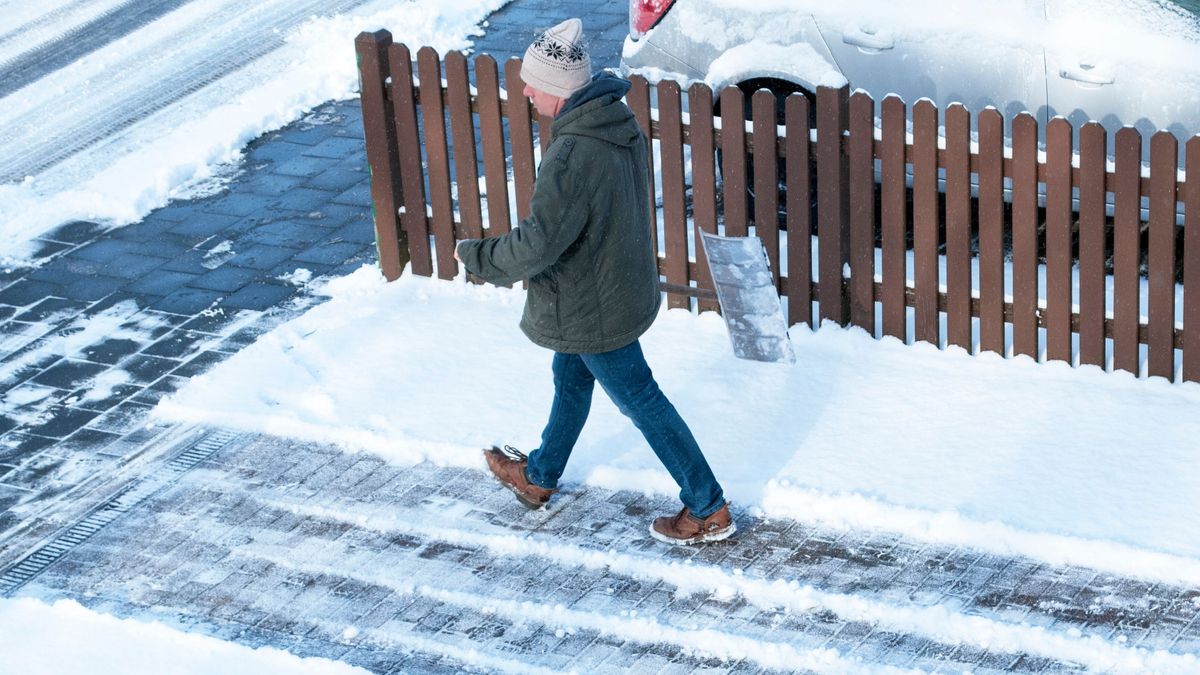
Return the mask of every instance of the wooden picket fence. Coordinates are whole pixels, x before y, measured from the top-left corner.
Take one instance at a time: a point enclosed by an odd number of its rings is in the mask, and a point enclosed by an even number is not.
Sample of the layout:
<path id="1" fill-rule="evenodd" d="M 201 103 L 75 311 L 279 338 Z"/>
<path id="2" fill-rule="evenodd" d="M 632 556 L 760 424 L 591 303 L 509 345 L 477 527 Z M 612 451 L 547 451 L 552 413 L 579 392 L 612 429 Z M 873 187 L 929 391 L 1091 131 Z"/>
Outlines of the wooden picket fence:
<path id="1" fill-rule="evenodd" d="M 741 91 L 731 86 L 719 93 L 720 116 L 714 115 L 714 94 L 701 83 L 683 92 L 676 81 L 657 84 L 657 110 L 651 110 L 651 86 L 635 76 L 626 102 L 661 152 L 661 237 L 653 214 L 648 214 L 670 307 L 717 308 L 698 233 L 755 234 L 764 242 L 791 324 L 830 320 L 885 335 L 958 347 L 1092 365 L 1200 382 L 1200 290 L 1200 246 L 1200 136 L 1185 144 L 1186 174 L 1178 170 L 1179 141 L 1167 131 L 1153 135 L 1145 175 L 1140 132 L 1130 127 L 1115 133 L 1115 168 L 1108 169 L 1109 139 L 1099 123 L 1082 126 L 1077 149 L 1069 121 L 1055 118 L 1046 128 L 1041 153 L 1037 120 L 1026 113 L 1013 118 L 1008 140 L 1002 115 L 993 108 L 974 115 L 961 105 L 950 105 L 941 114 L 929 100 L 911 106 L 887 96 L 880 107 L 864 92 L 822 88 L 811 102 L 800 94 L 786 99 L 784 125 L 777 125 L 775 98 L 766 90 L 752 94 L 748 121 Z M 504 64 L 506 87 L 501 91 L 498 64 L 486 54 L 469 61 L 458 51 L 441 58 L 428 46 L 417 51 L 416 69 L 409 49 L 382 31 L 357 36 L 361 93 L 380 265 L 389 280 L 409 264 L 413 274 L 452 279 L 458 272 L 453 252 L 456 239 L 503 235 L 528 214 L 536 170 L 535 137 L 544 149 L 550 140 L 550 119 L 540 119 L 524 96 L 517 58 Z M 686 145 L 691 149 L 691 212 L 689 218 L 684 162 Z M 486 191 L 487 228 L 479 188 L 480 159 Z M 1177 283 L 1182 280 L 1182 324 L 1177 326 Z M 779 168 L 786 172 L 786 191 L 776 190 Z M 1143 283 L 1149 284 L 1146 307 L 1139 298 Z M 1044 268 L 1044 292 L 1039 292 L 1039 267 Z M 509 204 L 510 171 L 516 204 Z M 906 282 L 911 254 L 913 283 Z"/>

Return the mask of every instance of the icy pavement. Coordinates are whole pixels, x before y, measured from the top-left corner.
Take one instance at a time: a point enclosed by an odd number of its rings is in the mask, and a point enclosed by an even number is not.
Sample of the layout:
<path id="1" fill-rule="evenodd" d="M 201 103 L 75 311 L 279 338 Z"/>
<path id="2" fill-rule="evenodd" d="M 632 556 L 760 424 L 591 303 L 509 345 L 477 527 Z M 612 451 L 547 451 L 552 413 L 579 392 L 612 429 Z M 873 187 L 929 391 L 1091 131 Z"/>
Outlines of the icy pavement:
<path id="1" fill-rule="evenodd" d="M 298 655 L 330 658 L 378 672 L 667 672 L 884 672 L 888 670 L 1058 672 L 1078 670 L 1188 672 L 1200 647 L 1198 591 L 954 548 L 918 545 L 886 532 L 848 532 L 814 528 L 802 522 L 757 520 L 735 509 L 740 534 L 729 542 L 692 549 L 667 547 L 646 534 L 651 517 L 674 510 L 673 500 L 571 485 L 546 510 L 528 511 L 478 469 L 394 466 L 372 456 L 261 436 L 236 439 L 74 547 L 17 591 L 18 596 L 77 599 L 90 608 L 125 618 L 149 619 L 250 646 L 272 646 Z"/>

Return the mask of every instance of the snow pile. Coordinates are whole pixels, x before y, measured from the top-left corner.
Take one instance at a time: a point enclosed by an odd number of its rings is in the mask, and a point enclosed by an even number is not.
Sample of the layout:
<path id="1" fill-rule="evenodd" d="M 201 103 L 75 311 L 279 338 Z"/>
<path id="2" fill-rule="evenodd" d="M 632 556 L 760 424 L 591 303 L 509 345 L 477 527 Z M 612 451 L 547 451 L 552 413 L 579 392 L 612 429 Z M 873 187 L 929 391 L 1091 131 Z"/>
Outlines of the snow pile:
<path id="1" fill-rule="evenodd" d="M 364 674 L 365 670 L 323 658 L 303 658 L 269 647 L 253 649 L 210 637 L 182 632 L 160 624 L 118 619 L 110 615 L 93 612 L 71 600 L 60 600 L 51 605 L 30 598 L 0 599 L 0 653 L 4 653 L 4 671 L 41 675 L 60 673 L 88 673 L 92 675 L 211 675 L 343 675 Z"/>
<path id="2" fill-rule="evenodd" d="M 397 42 L 433 46 L 440 51 L 467 48 L 482 19 L 509 0 L 465 0 L 451 4 L 373 0 L 343 15 L 312 17 L 286 36 L 282 46 L 130 125 L 107 134 L 95 144 L 18 183 L 0 185 L 0 261 L 20 265 L 31 253 L 30 240 L 67 221 L 88 220 L 115 226 L 136 221 L 174 197 L 190 195 L 189 186 L 201 184 L 211 192 L 213 175 L 222 174 L 221 167 L 241 159 L 241 148 L 262 133 L 282 127 L 325 101 L 356 97 L 358 78 L 353 40 L 360 31 L 388 28 Z M 0 111 L 0 128 L 43 118 L 56 120 L 48 129 L 22 133 L 20 146 L 46 140 L 40 136 L 86 124 L 94 106 L 62 107 L 63 92 L 95 92 L 94 104 L 101 96 L 109 109 L 132 107 L 164 78 L 177 75 L 181 63 L 227 58 L 225 45 L 242 31 L 259 30 L 269 34 L 275 19 L 269 12 L 286 12 L 286 2 L 277 9 L 242 7 L 247 16 L 227 19 L 226 24 L 207 25 L 232 10 L 209 3 L 191 3 L 4 98 Z M 195 50 L 175 55 L 171 50 Z"/>
<path id="3" fill-rule="evenodd" d="M 660 383 L 690 424 L 731 499 L 764 515 L 802 518 L 841 527 L 883 528 L 928 541 L 959 544 L 1156 579 L 1200 583 L 1200 470 L 1195 458 L 1200 387 L 1058 364 L 1039 365 L 1023 357 L 1010 360 L 872 338 L 857 329 L 792 330 L 795 366 L 735 360 L 720 316 L 666 310 L 641 342 Z M 517 329 L 524 292 L 405 276 L 387 285 L 373 268 L 366 267 L 323 288 L 333 299 L 276 330 L 159 404 L 157 416 L 340 444 L 349 451 L 370 451 L 399 464 L 430 461 L 443 465 L 482 467 L 480 448 L 496 443 L 535 448 L 551 402 L 550 353 L 531 345 Z M 678 489 L 638 433 L 605 397 L 599 394 L 564 481 L 674 495 Z"/>

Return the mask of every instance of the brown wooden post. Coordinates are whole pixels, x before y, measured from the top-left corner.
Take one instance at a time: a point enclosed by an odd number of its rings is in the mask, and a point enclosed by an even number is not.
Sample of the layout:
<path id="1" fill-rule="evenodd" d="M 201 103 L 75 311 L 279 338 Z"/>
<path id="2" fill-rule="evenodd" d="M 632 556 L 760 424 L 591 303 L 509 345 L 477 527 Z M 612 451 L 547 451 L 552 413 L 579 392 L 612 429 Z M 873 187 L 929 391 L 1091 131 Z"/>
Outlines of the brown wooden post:
<path id="1" fill-rule="evenodd" d="M 374 221 L 376 245 L 381 271 L 387 280 L 392 281 L 399 277 L 409 258 L 407 234 L 401 229 L 398 212 L 402 199 L 400 183 L 400 165 L 392 105 L 386 94 L 385 81 L 389 73 L 387 51 L 392 42 L 391 34 L 386 29 L 373 32 L 361 32 L 355 41 L 360 84 L 361 107 L 371 181 L 372 211 Z"/>
<path id="2" fill-rule="evenodd" d="M 857 92 L 849 98 L 849 125 L 848 147 L 850 264 L 851 268 L 850 295 L 850 319 L 852 324 L 862 327 L 871 335 L 875 336 L 875 308 L 874 287 L 875 265 L 875 230 L 874 117 L 875 103 L 866 92 Z"/>
<path id="3" fill-rule="evenodd" d="M 766 249 L 775 286 L 780 291 L 778 196 L 778 145 L 774 94 L 766 90 L 759 90 L 752 95 L 753 127 L 753 165 L 755 206 L 755 231 Z"/>
<path id="4" fill-rule="evenodd" d="M 1066 119 L 1060 117 L 1051 121 L 1047 127 L 1046 206 L 1046 333 L 1047 359 L 1071 362 L 1072 332 L 1071 326 L 1073 257 L 1072 252 L 1072 126 Z"/>
<path id="5" fill-rule="evenodd" d="M 475 68 L 480 130 L 485 171 L 485 184 L 488 208 L 488 236 L 504 235 L 511 230 L 506 159 L 499 91 L 499 79 L 496 61 L 489 55 L 483 54 L 476 59 Z"/>
<path id="6" fill-rule="evenodd" d="M 1186 171 L 1187 181 L 1185 191 L 1184 295 L 1183 380 L 1200 383 L 1200 138 L 1194 137 L 1186 145 Z"/>
<path id="7" fill-rule="evenodd" d="M 881 197 L 882 257 L 882 286 L 881 293 L 883 333 L 907 343 L 907 219 L 906 154 L 906 105 L 898 96 L 887 96 L 882 103 L 882 143 L 881 158 L 882 174 Z"/>
<path id="8" fill-rule="evenodd" d="M 792 94 L 785 101 L 787 200 L 786 206 L 788 231 L 787 243 L 788 259 L 788 320 L 790 324 L 803 323 L 813 327 L 812 296 L 811 205 L 812 201 L 810 159 L 810 102 L 803 94 Z"/>
<path id="9" fill-rule="evenodd" d="M 516 215 L 518 223 L 530 215 L 530 202 L 532 197 L 536 172 L 534 157 L 531 106 L 530 102 L 523 92 L 524 84 L 520 77 L 520 59 L 510 58 L 505 65 L 505 77 L 507 93 L 507 113 L 511 146 L 512 168 L 516 199 Z"/>
<path id="10" fill-rule="evenodd" d="M 1140 199 L 1141 137 L 1139 132 L 1130 126 L 1118 131 L 1115 137 L 1115 167 L 1113 281 L 1114 288 L 1113 317 L 1114 368 L 1139 374 L 1140 358 L 1139 330 L 1140 326 L 1140 277 L 1139 273 L 1140 243 Z"/>
<path id="11" fill-rule="evenodd" d="M 913 244 L 915 307 L 914 317 L 915 339 L 940 346 L 940 324 L 938 307 L 939 293 L 939 266 L 938 256 L 939 240 L 937 147 L 938 143 L 938 111 L 932 102 L 926 99 L 913 106 Z"/>
<path id="12" fill-rule="evenodd" d="M 457 273 L 458 266 L 454 256 L 456 243 L 453 232 L 453 205 L 445 115 L 442 93 L 441 65 L 439 55 L 430 47 L 423 47 L 418 52 L 418 67 L 422 89 L 426 94 L 422 99 L 421 105 L 430 193 L 430 203 L 432 210 L 431 229 L 434 236 L 438 277 L 442 279 L 453 279 Z"/>
<path id="13" fill-rule="evenodd" d="M 1176 207 L 1177 198 L 1176 191 L 1178 157 L 1178 144 L 1174 134 L 1160 130 L 1151 139 L 1150 201 L 1148 251 L 1148 375 L 1165 377 L 1170 380 L 1174 378 L 1175 269 Z"/>
<path id="14" fill-rule="evenodd" d="M 746 236 L 748 232 L 747 198 L 744 96 L 739 88 L 731 86 L 720 91 L 722 167 L 724 234 L 728 236 Z"/>
<path id="15" fill-rule="evenodd" d="M 1098 123 L 1092 121 L 1080 129 L 1079 284 L 1079 345 L 1080 363 L 1104 367 L 1106 359 L 1105 338 L 1106 293 L 1105 284 L 1106 237 L 1105 231 L 1107 139 L 1105 128 Z"/>
<path id="16" fill-rule="evenodd" d="M 651 116 L 649 85 L 646 79 L 642 76 L 634 75 L 629 79 L 631 86 L 626 96 L 626 100 L 642 130 L 646 137 L 647 147 L 649 210 L 647 214 L 647 223 L 650 230 L 656 254 L 663 252 L 661 243 L 658 239 L 658 232 L 657 221 L 654 158 L 654 139 Z"/>
<path id="17" fill-rule="evenodd" d="M 662 80 L 657 87 L 660 123 L 659 130 L 661 147 L 663 231 L 664 269 L 667 282 L 677 286 L 689 286 L 687 232 L 685 195 L 681 95 L 679 84 L 672 80 Z M 669 306 L 673 308 L 690 308 L 690 298 L 686 295 L 671 292 L 668 296 Z"/>
<path id="18" fill-rule="evenodd" d="M 972 348 L 971 303 L 972 280 L 970 243 L 971 235 L 970 119 L 970 112 L 963 106 L 955 103 L 945 111 L 946 146 L 946 270 L 947 342 L 971 352 Z"/>
<path id="19" fill-rule="evenodd" d="M 389 47 L 388 60 L 392 83 L 394 119 L 397 132 L 397 145 L 400 150 L 401 178 L 404 201 L 404 212 L 401 217 L 401 223 L 407 234 L 413 274 L 432 277 L 433 269 L 429 238 L 422 159 L 422 143 L 419 134 L 411 57 L 409 50 L 404 44 L 393 44 Z"/>
<path id="20" fill-rule="evenodd" d="M 818 145 L 817 149 L 819 270 L 818 275 L 819 312 L 822 320 L 829 319 L 845 326 L 849 318 L 849 306 L 843 288 L 843 266 L 849 260 L 849 211 L 848 168 L 843 148 L 843 136 L 848 126 L 848 85 L 840 88 L 819 87 L 817 93 L 817 111 Z"/>
<path id="21" fill-rule="evenodd" d="M 695 83 L 689 89 L 690 135 L 693 193 L 694 248 L 696 252 L 697 268 L 696 280 L 699 288 L 712 290 L 714 286 L 701 238 L 701 232 L 717 234 L 713 100 L 712 91 L 702 83 Z M 697 303 L 698 311 L 716 311 L 719 307 L 718 303 L 709 299 L 700 298 Z"/>
<path id="22" fill-rule="evenodd" d="M 1038 220 L 1037 140 L 1037 122 L 1030 114 L 1022 113 L 1013 120 L 1012 225 L 1013 350 L 1015 355 L 1024 354 L 1038 360 Z"/>
<path id="23" fill-rule="evenodd" d="M 482 237 L 482 216 L 479 188 L 475 130 L 473 119 L 467 59 L 461 52 L 451 51 L 445 56 L 444 63 L 446 74 L 451 125 L 458 204 L 462 228 L 457 235 L 463 238 L 476 239 Z"/>

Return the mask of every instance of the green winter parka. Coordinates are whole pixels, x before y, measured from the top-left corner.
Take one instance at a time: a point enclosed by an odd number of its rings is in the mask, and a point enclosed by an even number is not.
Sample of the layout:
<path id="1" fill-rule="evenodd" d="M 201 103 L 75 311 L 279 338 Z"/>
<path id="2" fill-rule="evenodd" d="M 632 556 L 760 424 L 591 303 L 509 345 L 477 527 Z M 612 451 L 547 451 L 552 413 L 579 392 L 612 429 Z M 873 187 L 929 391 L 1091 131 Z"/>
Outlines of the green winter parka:
<path id="1" fill-rule="evenodd" d="M 528 278 L 528 291 L 520 328 L 538 346 L 565 353 L 601 353 L 627 346 L 645 332 L 654 321 L 661 301 L 658 270 L 649 228 L 648 155 L 646 139 L 630 110 L 621 100 L 630 83 L 604 72 L 570 98 L 553 122 L 553 140 L 541 158 L 528 217 L 505 236 L 460 242 L 457 253 L 468 271 L 493 284 L 506 285 Z"/>

